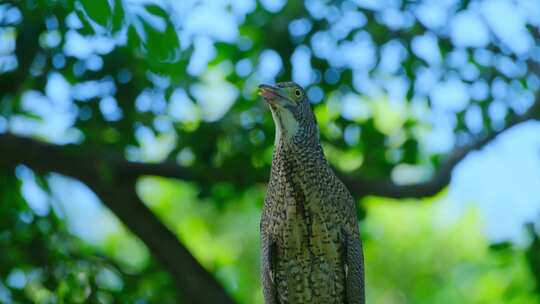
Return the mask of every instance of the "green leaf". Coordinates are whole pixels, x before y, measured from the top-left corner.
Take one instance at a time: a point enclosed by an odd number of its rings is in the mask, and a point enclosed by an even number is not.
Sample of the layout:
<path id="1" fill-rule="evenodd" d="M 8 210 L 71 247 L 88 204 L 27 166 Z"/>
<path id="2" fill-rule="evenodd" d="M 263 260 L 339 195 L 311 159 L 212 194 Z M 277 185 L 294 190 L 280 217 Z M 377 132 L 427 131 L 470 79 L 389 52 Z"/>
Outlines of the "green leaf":
<path id="1" fill-rule="evenodd" d="M 402 161 L 405 163 L 414 164 L 417 162 L 418 154 L 418 142 L 414 139 L 407 139 L 403 145 L 404 154 L 403 159 Z"/>
<path id="2" fill-rule="evenodd" d="M 161 31 L 145 19 L 141 18 L 146 35 L 146 39 L 143 45 L 144 48 L 150 57 L 154 59 L 159 63 L 170 63 L 178 61 L 180 49 L 178 37 L 173 25 L 170 21 L 166 12 L 160 7 L 156 5 L 146 5 L 145 7 L 148 12 L 155 16 L 161 17 L 166 25 L 164 31 Z"/>
<path id="3" fill-rule="evenodd" d="M 78 0 L 81 4 L 82 8 L 88 17 L 92 19 L 93 21 L 106 28 L 108 28 L 111 20 L 112 14 L 111 8 L 109 4 L 108 0 Z"/>
<path id="4" fill-rule="evenodd" d="M 122 0 L 115 0 L 114 3 L 113 13 L 112 18 L 112 30 L 113 32 L 117 32 L 121 30 L 125 24 L 125 17 L 124 4 Z"/>
<path id="5" fill-rule="evenodd" d="M 147 11 L 152 14 L 163 18 L 168 21 L 168 15 L 166 11 L 161 7 L 157 5 L 153 4 L 149 4 L 144 6 Z"/>
<path id="6" fill-rule="evenodd" d="M 164 34 L 156 31 L 147 23 L 143 24 L 147 34 L 147 40 L 144 47 L 150 57 L 162 63 L 167 63 L 176 62 L 179 57 L 179 43 L 177 35 L 175 31 L 170 27 L 168 27 Z"/>

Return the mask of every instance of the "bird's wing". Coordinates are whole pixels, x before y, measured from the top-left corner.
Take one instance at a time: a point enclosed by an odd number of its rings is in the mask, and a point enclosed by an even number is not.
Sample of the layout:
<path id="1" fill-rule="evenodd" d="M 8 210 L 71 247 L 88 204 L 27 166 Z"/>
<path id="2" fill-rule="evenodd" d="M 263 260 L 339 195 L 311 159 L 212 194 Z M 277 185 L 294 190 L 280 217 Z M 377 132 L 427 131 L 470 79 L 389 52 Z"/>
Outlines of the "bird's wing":
<path id="1" fill-rule="evenodd" d="M 265 212 L 263 212 L 263 217 L 261 221 L 261 263 L 262 283 L 264 298 L 266 304 L 279 304 L 277 294 L 275 283 L 275 268 L 277 256 L 276 251 L 276 243 L 272 238 L 269 231 L 265 231 L 266 228 L 265 225 L 267 222 L 265 218 Z"/>
<path id="2" fill-rule="evenodd" d="M 364 279 L 364 266 L 362 245 L 360 239 L 354 200 L 345 185 L 335 176 L 333 186 L 334 200 L 336 200 L 339 209 L 337 212 L 341 215 L 344 220 L 342 229 L 343 259 L 346 277 L 346 290 L 347 304 L 365 304 Z"/>
<path id="3" fill-rule="evenodd" d="M 364 283 L 363 254 L 361 242 L 358 233 L 350 233 L 343 229 L 343 239 L 342 239 L 344 251 L 344 255 L 343 259 L 344 263 L 346 282 L 346 292 L 347 304 L 365 304 Z"/>

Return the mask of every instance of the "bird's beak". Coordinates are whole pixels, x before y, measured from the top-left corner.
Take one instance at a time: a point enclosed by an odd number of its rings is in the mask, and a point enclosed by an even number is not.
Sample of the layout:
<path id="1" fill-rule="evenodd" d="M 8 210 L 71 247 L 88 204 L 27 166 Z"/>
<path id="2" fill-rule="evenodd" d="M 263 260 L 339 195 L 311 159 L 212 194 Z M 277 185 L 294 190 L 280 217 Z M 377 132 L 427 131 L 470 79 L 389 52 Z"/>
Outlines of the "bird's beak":
<path id="1" fill-rule="evenodd" d="M 272 106 L 277 106 L 281 100 L 287 99 L 281 94 L 281 89 L 276 87 L 264 84 L 260 84 L 262 85 L 259 85 L 259 95 L 263 97 L 267 103 L 268 103 Z"/>

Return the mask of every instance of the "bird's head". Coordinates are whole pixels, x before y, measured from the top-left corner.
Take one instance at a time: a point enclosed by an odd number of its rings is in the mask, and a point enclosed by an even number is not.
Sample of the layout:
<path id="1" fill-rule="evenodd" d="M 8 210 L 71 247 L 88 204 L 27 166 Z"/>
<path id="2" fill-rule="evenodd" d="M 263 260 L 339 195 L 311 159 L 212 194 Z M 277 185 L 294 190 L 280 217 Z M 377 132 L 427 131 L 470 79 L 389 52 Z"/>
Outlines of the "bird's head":
<path id="1" fill-rule="evenodd" d="M 295 83 L 291 82 L 281 82 L 274 85 L 267 85 L 263 84 L 259 86 L 259 94 L 263 97 L 270 107 L 276 128 L 276 144 L 281 139 L 289 142 L 302 143 L 317 143 L 319 139 L 319 134 L 315 118 L 306 95 L 302 87 Z"/>

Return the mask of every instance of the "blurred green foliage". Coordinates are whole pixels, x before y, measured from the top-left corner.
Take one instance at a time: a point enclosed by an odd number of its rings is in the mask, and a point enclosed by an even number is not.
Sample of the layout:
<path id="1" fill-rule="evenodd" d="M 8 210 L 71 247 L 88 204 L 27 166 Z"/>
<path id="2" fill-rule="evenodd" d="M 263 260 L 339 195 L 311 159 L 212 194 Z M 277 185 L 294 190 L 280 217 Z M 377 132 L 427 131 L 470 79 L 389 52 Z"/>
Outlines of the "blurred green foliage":
<path id="1" fill-rule="evenodd" d="M 528 268 L 524 250 L 517 247 L 508 247 L 498 250 L 492 250 L 482 231 L 480 214 L 474 209 L 470 209 L 463 215 L 452 220 L 442 217 L 445 207 L 434 203 L 434 199 L 399 204 L 390 199 L 369 198 L 365 200 L 367 215 L 361 226 L 365 253 L 367 297 L 370 302 L 379 303 L 540 303 L 530 269 Z M 260 204 L 265 190 L 261 187 L 251 189 L 237 197 L 235 202 L 228 202 L 218 198 L 199 200 L 196 196 L 196 188 L 186 183 L 159 178 L 148 178 L 140 182 L 139 193 L 151 207 L 179 236 L 207 269 L 218 269 L 216 275 L 241 303 L 262 303 L 262 293 L 259 279 L 258 220 L 260 216 Z"/>
<path id="2" fill-rule="evenodd" d="M 527 264 L 524 252 L 518 248 L 508 248 L 497 251 L 491 250 L 482 230 L 481 217 L 475 209 L 471 209 L 458 219 L 450 220 L 442 216 L 445 207 L 429 202 L 421 202 L 405 205 L 397 205 L 393 202 L 379 199 L 371 199 L 367 202 L 368 208 L 368 215 L 363 227 L 365 232 L 370 238 L 365 247 L 366 255 L 368 296 L 375 303 L 538 303 L 540 299 L 534 291 L 534 282 Z"/>
<path id="3" fill-rule="evenodd" d="M 360 227 L 363 233 L 366 267 L 367 297 L 373 303 L 540 303 L 523 250 L 516 247 L 492 250 L 481 230 L 479 215 L 473 208 L 463 216 L 450 221 L 440 216 L 444 208 L 430 200 L 400 204 L 388 199 L 370 198 L 365 201 L 368 215 Z M 134 303 L 139 298 L 151 303 L 176 303 L 174 291 L 167 276 L 147 256 L 140 260 L 137 245 L 130 245 L 134 237 L 121 231 L 102 244 L 91 246 L 70 235 L 63 223 L 54 213 L 44 217 L 36 216 L 20 197 L 3 198 L 2 202 L 14 202 L 1 211 L 11 213 L 12 222 L 2 222 L 1 247 L 11 249 L 0 254 L 0 272 L 6 274 L 0 290 L 0 300 L 4 302 L 67 303 Z M 260 214 L 260 202 L 264 193 L 264 187 L 255 187 L 238 196 L 234 202 L 213 198 L 197 199 L 197 189 L 192 184 L 159 178 L 146 178 L 139 183 L 138 192 L 147 203 L 178 236 L 207 269 L 214 270 L 217 277 L 240 303 L 263 303 L 259 277 L 258 222 Z M 13 191 L 1 191 L 6 195 L 13 195 Z"/>
<path id="4" fill-rule="evenodd" d="M 122 229 L 109 237 L 117 239 L 106 241 L 97 247 L 88 244 L 69 233 L 63 219 L 57 216 L 63 212 L 57 210 L 44 216 L 35 214 L 19 193 L 20 182 L 2 173 L 0 177 L 0 200 L 2 204 L 0 211 L 0 249 L 0 303 L 134 303 L 142 299 L 154 303 L 176 303 L 176 293 L 168 276 L 153 262 L 148 260 L 148 256 L 137 261 L 138 252 L 146 250 L 133 236 Z"/>
<path id="5" fill-rule="evenodd" d="M 140 197 L 240 303 L 262 303 L 258 265 L 258 224 L 266 177 L 270 166 L 274 127 L 263 103 L 258 100 L 254 90 L 261 81 L 288 80 L 294 78 L 292 58 L 296 51 L 309 49 L 311 70 L 306 85 L 321 129 L 324 150 L 330 162 L 343 173 L 392 180 L 398 168 L 415 168 L 415 182 L 423 181 L 438 168 L 445 151 L 427 149 L 426 135 L 437 128 L 437 122 L 450 120 L 447 131 L 464 143 L 502 128 L 507 121 L 520 114 L 539 85 L 527 68 L 532 56 L 518 52 L 494 32 L 479 46 L 457 46 L 445 29 L 423 22 L 416 14 L 428 2 L 394 1 L 385 8 L 359 7 L 351 1 L 313 1 L 318 7 L 291 0 L 276 12 L 259 2 L 229 2 L 215 6 L 234 15 L 237 33 L 233 37 L 221 36 L 203 27 L 202 33 L 189 32 L 188 11 L 202 7 L 198 1 L 181 6 L 174 1 L 82 0 L 9 0 L 0 2 L 0 132 L 7 130 L 57 144 L 75 143 L 72 153 L 87 150 L 120 154 L 133 161 L 148 162 L 170 161 L 202 178 L 189 182 L 150 177 L 139 180 L 137 190 Z M 437 204 L 425 201 L 395 202 L 380 198 L 366 198 L 358 205 L 366 255 L 367 295 L 370 303 L 539 303 L 534 277 L 540 273 L 537 263 L 538 252 L 523 246 L 491 246 L 481 232 L 479 216 L 474 209 L 455 222 L 442 224 L 437 221 Z M 16 165 L 0 174 L 0 303 L 176 303 L 178 296 L 171 279 L 139 240 L 122 226 L 100 244 L 89 244 L 72 235 L 65 223 L 67 217 L 48 195 L 52 212 L 38 213 L 29 207 L 21 193 L 21 179 L 11 174 Z M 465 105 L 445 108 L 418 78 L 431 71 L 435 82 L 485 88 L 484 94 L 470 95 Z M 334 58 L 314 41 L 321 39 L 341 50 L 353 47 L 353 42 L 370 46 L 356 51 L 358 56 Z M 448 18 L 478 7 L 477 1 L 458 1 L 448 6 Z M 426 56 L 414 46 L 426 40 L 436 43 L 435 57 Z M 212 55 L 198 72 L 193 58 L 201 58 L 205 44 Z M 356 12 L 351 29 L 339 22 L 350 11 Z M 49 194 L 48 176 L 36 176 L 40 187 Z M 530 19 L 522 24 L 536 38 L 537 26 Z M 226 19 L 202 20 L 210 27 L 219 27 Z M 396 62 L 388 62 L 387 50 L 398 51 Z M 503 101 L 498 85 L 512 101 Z M 480 126 L 470 123 L 468 116 L 475 116 Z M 217 175 L 227 182 L 210 183 Z M 271 76 L 264 69 L 279 68 Z M 401 88 L 395 98 L 392 86 Z M 430 117 L 427 111 L 444 115 Z M 261 58 L 275 58 L 269 64 Z M 299 32 L 290 29 L 301 24 Z"/>

